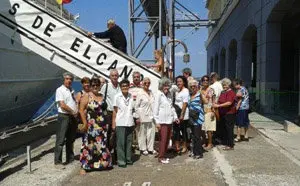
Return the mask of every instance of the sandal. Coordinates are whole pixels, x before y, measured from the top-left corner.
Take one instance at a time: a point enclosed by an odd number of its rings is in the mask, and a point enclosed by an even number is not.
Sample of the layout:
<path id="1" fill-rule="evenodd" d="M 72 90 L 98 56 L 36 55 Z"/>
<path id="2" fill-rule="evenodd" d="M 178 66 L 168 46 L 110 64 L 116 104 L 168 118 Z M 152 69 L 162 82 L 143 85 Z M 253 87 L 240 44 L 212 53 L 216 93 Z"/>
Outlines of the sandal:
<path id="1" fill-rule="evenodd" d="M 182 153 L 180 154 L 184 154 L 188 152 L 187 148 L 183 148 L 180 152 Z"/>
<path id="2" fill-rule="evenodd" d="M 249 142 L 249 138 L 244 138 L 243 141 Z"/>
<path id="3" fill-rule="evenodd" d="M 198 156 L 194 156 L 193 159 L 202 159 L 203 157 L 203 155 L 196 155 Z"/>

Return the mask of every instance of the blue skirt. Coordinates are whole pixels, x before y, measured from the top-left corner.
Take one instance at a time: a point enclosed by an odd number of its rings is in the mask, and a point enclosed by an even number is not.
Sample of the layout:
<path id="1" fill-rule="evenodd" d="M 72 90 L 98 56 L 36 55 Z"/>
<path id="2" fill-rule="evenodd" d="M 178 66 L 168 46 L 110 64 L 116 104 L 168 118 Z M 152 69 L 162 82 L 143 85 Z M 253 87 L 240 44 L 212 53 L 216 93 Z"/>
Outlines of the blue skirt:
<path id="1" fill-rule="evenodd" d="M 248 128 L 250 124 L 249 118 L 248 115 L 248 110 L 238 110 L 237 113 L 237 118 L 236 125 L 239 127 L 243 127 Z"/>

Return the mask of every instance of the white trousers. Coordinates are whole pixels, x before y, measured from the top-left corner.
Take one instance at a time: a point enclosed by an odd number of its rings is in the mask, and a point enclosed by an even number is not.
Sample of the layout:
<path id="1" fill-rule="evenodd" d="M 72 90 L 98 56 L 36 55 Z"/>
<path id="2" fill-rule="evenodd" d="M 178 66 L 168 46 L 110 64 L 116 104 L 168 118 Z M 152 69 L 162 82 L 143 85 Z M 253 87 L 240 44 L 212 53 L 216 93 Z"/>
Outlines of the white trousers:
<path id="1" fill-rule="evenodd" d="M 152 122 L 141 122 L 139 131 L 138 136 L 139 150 L 143 151 L 148 150 L 148 151 L 152 151 L 154 150 L 155 132 L 155 124 Z"/>

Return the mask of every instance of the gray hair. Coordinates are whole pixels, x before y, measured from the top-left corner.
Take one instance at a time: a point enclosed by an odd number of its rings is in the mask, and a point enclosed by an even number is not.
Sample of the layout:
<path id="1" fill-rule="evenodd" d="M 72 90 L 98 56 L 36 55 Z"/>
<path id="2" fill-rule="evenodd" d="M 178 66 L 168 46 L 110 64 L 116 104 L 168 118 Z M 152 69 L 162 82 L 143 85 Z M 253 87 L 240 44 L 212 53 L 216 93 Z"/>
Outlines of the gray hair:
<path id="1" fill-rule="evenodd" d="M 189 87 L 194 86 L 194 85 L 198 86 L 198 81 L 194 79 L 190 80 L 188 83 Z"/>
<path id="2" fill-rule="evenodd" d="M 192 70 L 189 68 L 184 68 L 182 71 L 182 73 L 189 73 L 191 77 L 192 73 Z"/>
<path id="3" fill-rule="evenodd" d="M 113 19 L 109 19 L 107 22 L 107 24 L 115 24 L 115 20 Z"/>
<path id="4" fill-rule="evenodd" d="M 114 74 L 116 72 L 119 76 L 118 70 L 116 69 L 111 69 L 110 72 L 110 76 L 113 72 Z"/>
<path id="5" fill-rule="evenodd" d="M 148 77 L 146 77 L 142 80 L 145 81 L 149 81 L 151 84 L 151 79 Z"/>
<path id="6" fill-rule="evenodd" d="M 73 74 L 69 72 L 65 72 L 64 74 L 63 72 L 63 78 L 70 77 L 73 79 L 74 79 L 74 75 Z"/>
<path id="7" fill-rule="evenodd" d="M 135 74 L 137 74 L 141 75 L 141 73 L 137 71 L 135 71 L 132 73 L 132 77 L 134 77 Z"/>
<path id="8" fill-rule="evenodd" d="M 158 90 L 162 90 L 164 86 L 169 85 L 170 87 L 171 83 L 171 80 L 165 77 L 163 77 L 163 78 L 159 80 Z"/>
<path id="9" fill-rule="evenodd" d="M 219 80 L 220 77 L 219 76 L 217 72 L 211 72 L 210 77 L 212 79 Z"/>
<path id="10" fill-rule="evenodd" d="M 231 84 L 231 80 L 227 78 L 225 78 L 221 80 L 221 84 L 224 85 L 230 86 Z"/>

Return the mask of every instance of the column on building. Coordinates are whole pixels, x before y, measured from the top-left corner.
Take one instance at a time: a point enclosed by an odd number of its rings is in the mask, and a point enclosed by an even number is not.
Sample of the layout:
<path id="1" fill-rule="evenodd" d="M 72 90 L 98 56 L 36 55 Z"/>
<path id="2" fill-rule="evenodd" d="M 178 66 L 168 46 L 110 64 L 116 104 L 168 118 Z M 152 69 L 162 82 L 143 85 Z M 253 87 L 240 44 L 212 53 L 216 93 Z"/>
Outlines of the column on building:
<path id="1" fill-rule="evenodd" d="M 280 70 L 281 48 L 281 27 L 280 23 L 266 23 L 261 26 L 257 31 L 258 39 L 258 62 L 257 66 L 258 72 L 258 79 L 257 86 L 259 91 L 256 95 L 258 99 L 260 99 L 261 108 L 263 112 L 268 113 L 274 113 L 274 100 L 275 98 L 271 91 L 278 91 L 280 87 Z"/>

